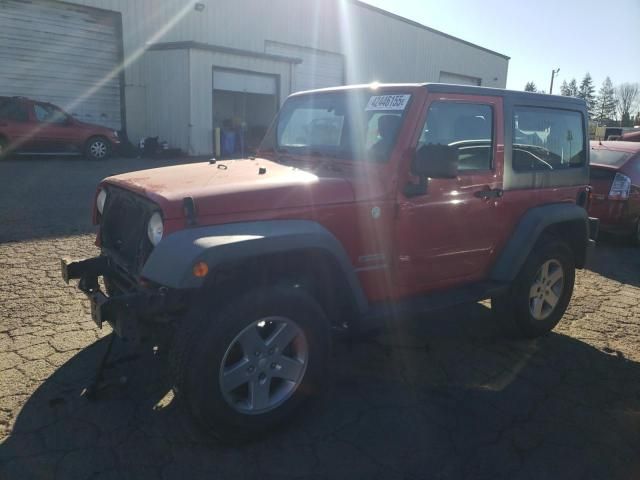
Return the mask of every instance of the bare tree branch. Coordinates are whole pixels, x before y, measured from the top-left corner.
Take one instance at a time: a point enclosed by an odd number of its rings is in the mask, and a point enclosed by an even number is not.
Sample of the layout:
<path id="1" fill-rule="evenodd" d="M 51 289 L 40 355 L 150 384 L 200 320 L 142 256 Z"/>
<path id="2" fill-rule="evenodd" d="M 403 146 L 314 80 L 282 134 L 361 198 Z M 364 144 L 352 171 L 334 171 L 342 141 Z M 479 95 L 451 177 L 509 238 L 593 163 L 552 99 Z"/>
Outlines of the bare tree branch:
<path id="1" fill-rule="evenodd" d="M 638 83 L 624 83 L 617 86 L 615 90 L 615 94 L 616 98 L 618 111 L 622 120 L 629 119 L 632 110 L 638 99 L 640 92 L 640 87 Z"/>

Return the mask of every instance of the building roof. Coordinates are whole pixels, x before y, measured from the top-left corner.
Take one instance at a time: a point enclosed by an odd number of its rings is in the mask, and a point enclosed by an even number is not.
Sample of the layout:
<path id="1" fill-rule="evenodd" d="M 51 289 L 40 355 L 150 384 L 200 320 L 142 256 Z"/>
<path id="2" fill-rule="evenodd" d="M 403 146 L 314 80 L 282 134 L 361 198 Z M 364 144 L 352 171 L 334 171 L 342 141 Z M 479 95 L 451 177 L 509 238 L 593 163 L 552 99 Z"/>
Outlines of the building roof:
<path id="1" fill-rule="evenodd" d="M 378 13 L 403 22 L 416 27 L 464 44 L 472 47 L 501 57 L 507 60 L 511 60 L 509 56 L 500 53 L 486 48 L 473 43 L 445 33 L 404 17 L 374 6 L 359 0 L 351 0 L 351 2 L 361 7 L 374 11 Z"/>

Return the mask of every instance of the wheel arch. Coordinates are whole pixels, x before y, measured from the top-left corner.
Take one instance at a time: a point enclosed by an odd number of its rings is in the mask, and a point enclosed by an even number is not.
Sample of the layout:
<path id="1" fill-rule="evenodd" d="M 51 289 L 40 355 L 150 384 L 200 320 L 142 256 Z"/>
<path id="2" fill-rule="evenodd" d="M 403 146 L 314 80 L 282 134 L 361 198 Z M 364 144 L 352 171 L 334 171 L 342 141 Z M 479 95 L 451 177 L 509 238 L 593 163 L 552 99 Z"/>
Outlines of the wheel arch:
<path id="1" fill-rule="evenodd" d="M 561 203 L 535 207 L 527 211 L 519 222 L 498 259 L 492 269 L 490 276 L 493 280 L 509 282 L 514 280 L 528 256 L 539 240 L 545 236 L 552 236 L 566 242 L 572 250 L 577 268 L 583 268 L 586 262 L 589 237 L 589 220 L 585 209 L 575 204 Z"/>
<path id="2" fill-rule="evenodd" d="M 142 271 L 142 277 L 170 288 L 184 288 L 199 289 L 227 296 L 250 287 L 283 283 L 305 289 L 316 298 L 330 318 L 338 318 L 337 311 L 360 313 L 367 309 L 367 301 L 348 256 L 334 235 L 316 222 L 299 220 L 276 220 L 228 224 L 188 229 L 173 233 L 161 241 L 151 254 Z M 195 277 L 192 272 L 193 265 L 198 262 L 205 262 L 210 270 L 205 278 Z"/>

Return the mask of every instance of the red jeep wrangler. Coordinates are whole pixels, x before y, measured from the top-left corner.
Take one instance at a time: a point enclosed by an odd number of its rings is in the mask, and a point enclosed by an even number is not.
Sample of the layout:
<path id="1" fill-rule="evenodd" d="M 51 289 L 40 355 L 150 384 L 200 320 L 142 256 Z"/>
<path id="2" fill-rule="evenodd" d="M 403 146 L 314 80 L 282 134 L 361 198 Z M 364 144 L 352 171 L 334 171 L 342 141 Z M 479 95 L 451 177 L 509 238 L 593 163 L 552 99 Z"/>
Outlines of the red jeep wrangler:
<path id="1" fill-rule="evenodd" d="M 97 189 L 94 221 L 99 227 L 100 257 L 76 262 L 62 261 L 63 279 L 80 278 L 79 287 L 90 297 L 93 319 L 100 327 L 106 320 L 119 336 L 135 341 L 145 331 L 171 325 L 170 367 L 174 384 L 199 422 L 218 437 L 235 439 L 258 435 L 282 420 L 308 395 L 322 390 L 332 330 L 361 330 L 386 318 L 490 298 L 496 314 L 509 333 L 526 337 L 541 336 L 555 327 L 566 309 L 573 291 L 575 268 L 583 268 L 597 231 L 597 220 L 587 218 L 589 159 L 586 104 L 580 99 L 466 86 L 425 84 L 362 86 L 313 91 L 292 95 L 285 103 L 254 158 L 183 165 L 131 173 L 105 179 Z M 99 276 L 103 276 L 106 293 L 99 288 Z"/>

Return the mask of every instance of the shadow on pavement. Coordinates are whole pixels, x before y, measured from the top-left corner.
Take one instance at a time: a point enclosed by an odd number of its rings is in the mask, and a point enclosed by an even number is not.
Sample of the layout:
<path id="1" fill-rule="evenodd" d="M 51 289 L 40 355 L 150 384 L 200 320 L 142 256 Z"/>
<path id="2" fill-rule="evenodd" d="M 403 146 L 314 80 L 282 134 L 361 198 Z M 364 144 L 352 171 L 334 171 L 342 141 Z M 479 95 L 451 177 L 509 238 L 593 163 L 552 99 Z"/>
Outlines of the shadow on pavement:
<path id="1" fill-rule="evenodd" d="M 601 275 L 619 282 L 635 286 L 640 286 L 640 247 L 632 246 L 626 239 L 600 233 L 595 253 L 586 268 Z"/>
<path id="2" fill-rule="evenodd" d="M 86 384 L 105 345 L 105 338 L 78 354 L 46 380 L 28 400 L 17 417 L 13 433 L 0 448 L 0 477 L 9 479 L 140 478 L 367 478 L 511 478 L 640 478 L 640 364 L 610 355 L 560 333 L 531 341 L 508 341 L 499 337 L 487 307 L 477 304 L 440 312 L 432 318 L 399 322 L 394 330 L 351 343 L 337 343 L 332 360 L 333 387 L 323 400 L 305 407 L 286 427 L 244 447 L 228 448 L 207 439 L 195 427 L 179 401 L 158 405 L 169 390 L 161 355 L 144 357 L 135 363 L 122 363 L 107 372 L 107 377 L 129 375 L 132 383 L 127 388 L 104 391 L 100 400 L 92 404 L 79 397 L 80 388 Z"/>

